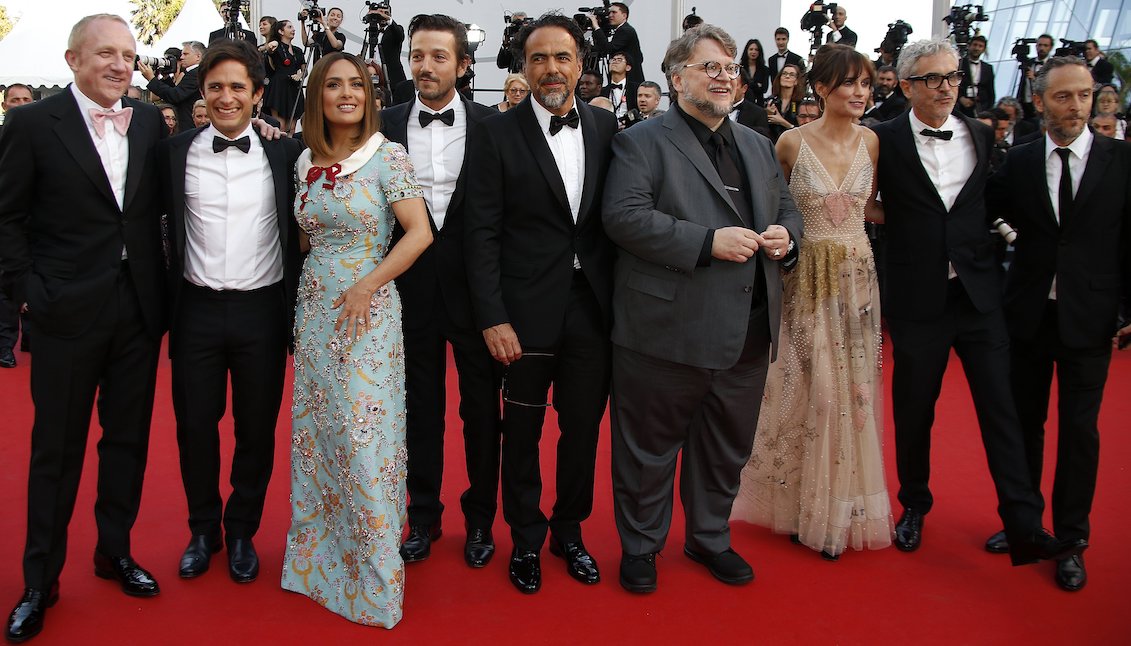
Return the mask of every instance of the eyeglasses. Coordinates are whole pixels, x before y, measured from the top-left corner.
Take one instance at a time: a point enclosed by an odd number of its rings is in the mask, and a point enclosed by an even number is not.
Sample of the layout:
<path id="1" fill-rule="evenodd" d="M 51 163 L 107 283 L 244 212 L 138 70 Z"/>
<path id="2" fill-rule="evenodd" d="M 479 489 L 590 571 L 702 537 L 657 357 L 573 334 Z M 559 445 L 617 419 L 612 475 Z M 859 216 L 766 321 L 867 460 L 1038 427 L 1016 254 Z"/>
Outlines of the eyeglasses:
<path id="1" fill-rule="evenodd" d="M 724 70 L 727 73 L 728 79 L 736 79 L 740 74 L 741 66 L 736 63 L 731 63 L 723 65 L 715 61 L 709 61 L 705 62 L 685 65 L 684 68 L 702 67 L 707 75 L 712 78 L 718 79 Z"/>
<path id="2" fill-rule="evenodd" d="M 529 91 L 525 88 L 520 86 L 512 87 L 507 89 L 507 93 L 516 94 L 525 94 Z"/>
<path id="3" fill-rule="evenodd" d="M 782 71 L 779 75 L 780 77 L 791 78 L 798 78 L 798 73 L 791 71 Z"/>
<path id="4" fill-rule="evenodd" d="M 907 80 L 912 82 L 921 80 L 928 89 L 938 89 L 942 87 L 944 80 L 948 83 L 950 87 L 958 87 L 965 77 L 965 73 L 961 71 L 954 71 L 948 74 L 942 75 L 933 73 L 925 75 L 907 77 Z"/>

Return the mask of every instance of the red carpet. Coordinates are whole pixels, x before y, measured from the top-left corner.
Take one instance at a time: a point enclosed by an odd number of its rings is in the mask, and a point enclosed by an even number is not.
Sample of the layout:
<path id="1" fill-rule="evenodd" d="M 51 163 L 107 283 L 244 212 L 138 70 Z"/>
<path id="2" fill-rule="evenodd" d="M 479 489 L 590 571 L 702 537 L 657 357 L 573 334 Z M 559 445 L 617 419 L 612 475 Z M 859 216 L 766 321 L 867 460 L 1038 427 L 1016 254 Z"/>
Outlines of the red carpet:
<path id="1" fill-rule="evenodd" d="M 836 564 L 761 528 L 736 523 L 732 543 L 756 568 L 756 582 L 740 589 L 722 585 L 682 555 L 682 514 L 677 511 L 670 543 L 658 562 L 660 590 L 649 596 L 631 596 L 616 583 L 619 547 L 612 517 L 607 426 L 602 431 L 595 512 L 584 528 L 586 543 L 603 568 L 603 582 L 587 588 L 567 577 L 561 562 L 543 551 L 544 590 L 529 598 L 512 589 L 505 572 L 511 542 L 500 512 L 494 529 L 499 551 L 488 568 L 475 572 L 462 564 L 463 531 L 457 496 L 466 484 L 455 400 L 449 401 L 449 431 L 445 532 L 428 561 L 408 566 L 405 619 L 392 631 L 357 626 L 278 586 L 288 521 L 289 396 L 279 421 L 276 467 L 262 528 L 256 540 L 263 567 L 258 582 L 240 586 L 228 579 L 224 554 L 203 578 L 184 582 L 176 576 L 177 562 L 188 537 L 184 496 L 178 470 L 167 361 L 162 363 L 144 499 L 134 534 L 134 557 L 154 573 L 163 588 L 159 598 L 140 600 L 123 596 L 115 584 L 92 576 L 95 445 L 100 431 L 93 427 L 82 489 L 71 526 L 69 560 L 61 578 L 61 601 L 50 611 L 38 644 L 228 643 L 329 644 L 350 641 L 387 644 L 588 643 L 659 644 L 697 642 L 704 644 L 758 643 L 1111 644 L 1131 642 L 1131 618 L 1125 596 L 1131 565 L 1122 549 L 1131 530 L 1126 501 L 1131 488 L 1131 442 L 1124 422 L 1131 413 L 1131 352 L 1114 359 L 1101 421 L 1103 444 L 1091 547 L 1087 553 L 1090 581 L 1082 593 L 1065 593 L 1055 586 L 1051 563 L 1012 569 L 1006 557 L 983 552 L 982 541 L 1000 526 L 966 384 L 956 359 L 952 360 L 938 408 L 933 457 L 935 508 L 927 519 L 920 551 L 849 552 Z M 6 613 L 22 594 L 21 558 L 25 527 L 27 470 L 32 412 L 27 384 L 30 355 L 19 354 L 19 368 L 0 371 L 0 403 L 6 448 L 0 456 L 1 503 L 8 511 L 0 522 L 0 612 Z M 886 426 L 889 489 L 896 489 L 889 401 Z M 557 433 L 549 423 L 543 445 L 550 458 Z M 226 427 L 225 450 L 231 452 L 230 422 Z"/>

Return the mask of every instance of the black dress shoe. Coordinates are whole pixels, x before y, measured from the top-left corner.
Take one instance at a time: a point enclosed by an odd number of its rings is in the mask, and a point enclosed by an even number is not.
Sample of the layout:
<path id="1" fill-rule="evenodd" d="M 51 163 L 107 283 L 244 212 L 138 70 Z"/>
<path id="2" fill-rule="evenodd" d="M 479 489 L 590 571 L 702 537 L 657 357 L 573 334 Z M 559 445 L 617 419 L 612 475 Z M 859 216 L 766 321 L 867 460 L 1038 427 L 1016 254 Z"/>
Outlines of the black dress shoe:
<path id="1" fill-rule="evenodd" d="M 560 543 L 559 541 L 552 539 L 550 545 L 550 552 L 555 556 L 562 558 L 566 561 L 567 571 L 572 578 L 586 584 L 597 584 L 600 580 L 600 575 L 596 562 L 587 551 L 581 541 Z"/>
<path id="2" fill-rule="evenodd" d="M 5 368 L 14 368 L 17 364 L 16 358 L 13 352 L 10 348 L 2 348 L 0 351 L 0 367 Z"/>
<path id="3" fill-rule="evenodd" d="M 619 578 L 621 586 L 627 591 L 635 593 L 650 593 L 655 591 L 657 586 L 657 571 L 655 563 L 656 553 L 647 553 L 639 555 L 622 554 L 620 565 Z"/>
<path id="4" fill-rule="evenodd" d="M 259 571 L 259 560 L 253 544 L 251 538 L 229 538 L 227 542 L 228 553 L 229 573 L 232 580 L 238 583 L 248 583 L 253 581 L 257 578 Z"/>
<path id="5" fill-rule="evenodd" d="M 410 525 L 409 534 L 400 548 L 401 557 L 405 563 L 416 562 L 426 560 L 430 555 L 431 543 L 439 539 L 442 534 L 440 523 L 429 526 Z"/>
<path id="6" fill-rule="evenodd" d="M 209 569 L 210 561 L 213 554 L 223 549 L 223 542 L 218 538 L 210 538 L 205 535 L 193 535 L 181 558 L 179 566 L 179 577 L 184 578 L 194 578 L 203 574 Z"/>
<path id="7" fill-rule="evenodd" d="M 1087 540 L 1081 539 L 1059 540 L 1042 528 L 1035 530 L 1024 540 L 1019 542 L 1011 542 L 1011 549 L 1010 554 L 1012 565 L 1017 566 L 1035 563 L 1040 560 L 1061 560 L 1081 554 L 1088 546 Z"/>
<path id="8" fill-rule="evenodd" d="M 33 588 L 26 588 L 21 599 L 12 611 L 7 622 L 5 638 L 10 642 L 20 643 L 32 638 L 42 630 L 47 607 L 52 607 L 58 600 L 58 584 L 56 583 L 46 592 Z"/>
<path id="9" fill-rule="evenodd" d="M 465 563 L 472 568 L 483 568 L 490 562 L 495 551 L 495 546 L 490 530 L 478 529 L 469 529 L 465 543 L 464 550 Z"/>
<path id="10" fill-rule="evenodd" d="M 1057 584 L 1063 589 L 1069 591 L 1079 591 L 1086 585 L 1087 579 L 1087 575 L 1082 554 L 1078 554 L 1057 562 L 1056 577 Z"/>
<path id="11" fill-rule="evenodd" d="M 522 550 L 515 548 L 512 552 L 509 567 L 509 578 L 513 585 L 521 592 L 525 594 L 533 594 L 539 591 L 541 584 L 541 577 L 540 558 L 537 552 L 532 550 Z"/>
<path id="12" fill-rule="evenodd" d="M 742 585 L 751 582 L 754 578 L 754 572 L 747 562 L 732 549 L 713 555 L 702 554 L 685 547 L 684 554 L 692 560 L 705 566 L 716 579 L 725 583 L 733 585 Z"/>
<path id="13" fill-rule="evenodd" d="M 827 561 L 834 562 L 839 561 L 840 555 L 838 554 L 834 554 L 826 550 L 822 550 L 821 553 L 822 558 Z"/>
<path id="14" fill-rule="evenodd" d="M 94 557 L 95 575 L 104 579 L 117 580 L 120 584 L 123 592 L 128 595 L 142 597 L 150 597 L 159 594 L 159 586 L 151 574 L 140 566 L 130 556 L 109 557 L 96 550 Z"/>
<path id="15" fill-rule="evenodd" d="M 1001 554 L 1008 553 L 1010 549 L 1006 533 L 1002 530 L 991 536 L 985 543 L 985 550 L 990 553 Z"/>
<path id="16" fill-rule="evenodd" d="M 905 508 L 895 528 L 895 545 L 900 551 L 909 552 L 914 551 L 920 547 L 924 515 L 911 508 Z"/>

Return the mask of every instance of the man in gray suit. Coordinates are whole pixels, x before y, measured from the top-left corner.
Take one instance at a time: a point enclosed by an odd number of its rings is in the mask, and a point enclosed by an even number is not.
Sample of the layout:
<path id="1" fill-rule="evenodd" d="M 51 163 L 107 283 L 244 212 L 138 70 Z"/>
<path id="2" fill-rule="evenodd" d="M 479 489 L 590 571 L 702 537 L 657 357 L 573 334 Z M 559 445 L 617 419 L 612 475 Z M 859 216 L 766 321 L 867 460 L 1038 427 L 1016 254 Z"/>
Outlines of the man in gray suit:
<path id="1" fill-rule="evenodd" d="M 733 127 L 727 118 L 739 73 L 734 40 L 719 27 L 704 25 L 691 29 L 669 46 L 664 62 L 669 84 L 678 95 L 673 108 L 659 118 L 645 121 L 615 137 L 603 208 L 605 231 L 618 247 L 613 303 L 612 452 L 615 517 L 623 548 L 619 582 L 630 592 L 652 592 L 656 586 L 655 554 L 662 550 L 669 530 L 677 455 L 682 448 L 681 496 L 687 517 L 684 553 L 725 583 L 744 584 L 753 579 L 753 570 L 730 546 L 728 517 L 753 440 L 772 344 L 776 341 L 781 309 L 780 261 L 794 262 L 803 222 L 790 196 L 769 140 L 748 129 Z"/>

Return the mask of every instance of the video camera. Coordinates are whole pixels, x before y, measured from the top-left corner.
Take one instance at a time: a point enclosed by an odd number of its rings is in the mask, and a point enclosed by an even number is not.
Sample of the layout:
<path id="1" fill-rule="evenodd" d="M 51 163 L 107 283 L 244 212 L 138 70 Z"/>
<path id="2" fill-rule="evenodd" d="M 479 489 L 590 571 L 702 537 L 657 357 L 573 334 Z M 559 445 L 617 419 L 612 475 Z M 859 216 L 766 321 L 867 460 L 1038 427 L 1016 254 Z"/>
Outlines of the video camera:
<path id="1" fill-rule="evenodd" d="M 362 18 L 362 22 L 366 24 L 377 24 L 383 26 L 391 21 L 391 2 L 387 0 L 372 1 L 366 0 L 365 3 L 367 10 Z"/>
<path id="2" fill-rule="evenodd" d="M 220 5 L 220 14 L 227 22 L 231 23 L 238 22 L 240 17 L 241 11 L 250 11 L 250 0 L 225 0 Z"/>
<path id="3" fill-rule="evenodd" d="M 1022 67 L 1023 69 L 1027 69 L 1033 59 L 1029 56 L 1030 46 L 1036 43 L 1038 39 L 1034 38 L 1018 38 L 1015 42 L 1013 47 L 1011 53 Z"/>
<path id="4" fill-rule="evenodd" d="M 902 48 L 907 42 L 909 35 L 913 33 L 913 29 L 909 24 L 902 20 L 898 20 L 888 24 L 888 29 L 880 46 L 873 51 L 878 54 L 886 51 L 891 53 L 893 62 L 897 61 Z"/>
<path id="5" fill-rule="evenodd" d="M 178 64 L 182 55 L 182 50 L 175 47 L 170 47 L 160 56 L 136 55 L 134 66 L 134 70 L 137 72 L 139 63 L 143 63 L 152 68 L 157 77 L 165 78 L 173 76 L 176 72 Z"/>
<path id="6" fill-rule="evenodd" d="M 505 26 L 503 32 L 503 47 L 509 48 L 511 40 L 520 32 L 523 27 L 533 22 L 533 18 L 524 15 L 516 18 L 515 15 L 509 12 L 504 12 L 504 20 Z"/>
<path id="7" fill-rule="evenodd" d="M 823 29 L 835 16 L 838 6 L 836 3 L 831 3 L 825 4 L 819 1 L 811 4 L 809 10 L 802 16 L 801 23 L 801 29 L 808 31 L 813 31 L 819 29 Z"/>
<path id="8" fill-rule="evenodd" d="M 583 30 L 593 30 L 592 25 L 587 16 L 591 14 L 596 18 L 601 29 L 607 32 L 612 28 L 611 24 L 609 20 L 609 11 L 611 7 L 611 0 L 603 0 L 603 6 L 599 7 L 578 7 L 579 14 L 575 14 L 574 19 Z"/>
<path id="9" fill-rule="evenodd" d="M 966 4 L 953 6 L 948 15 L 941 19 L 950 26 L 950 35 L 958 49 L 960 56 L 965 56 L 971 36 L 971 29 L 974 23 L 988 21 L 989 17 L 983 10 L 983 5 Z"/>
<path id="10" fill-rule="evenodd" d="M 1060 38 L 1061 46 L 1054 51 L 1054 56 L 1075 56 L 1082 59 L 1085 59 L 1085 42 L 1081 41 L 1076 41 Z"/>
<path id="11" fill-rule="evenodd" d="M 300 0 L 301 9 L 298 18 L 301 21 L 309 19 L 314 22 L 316 22 L 323 16 L 324 12 L 318 5 L 318 0 Z"/>

